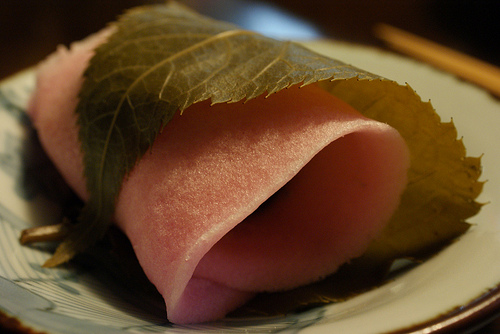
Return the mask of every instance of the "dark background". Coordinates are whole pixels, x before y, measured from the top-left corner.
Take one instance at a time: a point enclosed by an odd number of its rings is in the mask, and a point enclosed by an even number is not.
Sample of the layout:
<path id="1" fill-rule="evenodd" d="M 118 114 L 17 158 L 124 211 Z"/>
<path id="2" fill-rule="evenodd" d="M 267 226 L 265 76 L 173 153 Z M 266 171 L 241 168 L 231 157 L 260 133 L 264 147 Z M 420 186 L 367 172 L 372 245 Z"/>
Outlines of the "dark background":
<path id="1" fill-rule="evenodd" d="M 245 21 L 245 17 L 263 15 L 263 9 L 267 14 L 278 15 L 288 15 L 296 21 L 285 24 L 285 29 L 306 26 L 316 28 L 316 38 L 318 36 L 384 47 L 372 34 L 374 23 L 383 22 L 401 28 L 494 64 L 500 66 L 499 34 L 500 30 L 500 1 L 496 0 L 313 0 L 299 1 L 295 0 L 241 1 L 217 0 L 184 0 L 184 2 L 200 11 L 217 18 L 235 22 L 248 29 L 259 29 L 264 27 L 278 31 L 280 20 L 267 19 L 259 23 Z M 143 4 L 163 2 L 150 0 L 87 0 L 81 1 L 59 0 L 0 0 L 0 80 L 27 67 L 34 65 L 54 50 L 58 44 L 68 44 L 102 28 L 106 23 L 115 19 L 124 9 Z M 478 333 L 487 334 L 500 333 L 500 319 Z M 289 35 L 277 34 L 281 38 L 299 38 L 303 35 Z"/>
<path id="2" fill-rule="evenodd" d="M 238 22 L 242 12 L 250 15 L 253 8 L 260 4 L 275 5 L 289 13 L 300 17 L 316 25 L 321 33 L 327 37 L 374 45 L 381 45 L 372 34 L 373 25 L 378 22 L 384 22 L 409 31 L 495 64 L 500 66 L 499 31 L 500 1 L 496 0 L 318 0 L 269 0 L 264 2 L 216 0 L 183 0 L 189 5 L 218 18 Z M 90 0 L 80 1 L 58 0 L 0 0 L 0 79 L 36 63 L 55 49 L 58 44 L 67 44 L 74 40 L 80 39 L 101 28 L 125 9 L 138 5 L 159 2 L 152 0 Z"/>

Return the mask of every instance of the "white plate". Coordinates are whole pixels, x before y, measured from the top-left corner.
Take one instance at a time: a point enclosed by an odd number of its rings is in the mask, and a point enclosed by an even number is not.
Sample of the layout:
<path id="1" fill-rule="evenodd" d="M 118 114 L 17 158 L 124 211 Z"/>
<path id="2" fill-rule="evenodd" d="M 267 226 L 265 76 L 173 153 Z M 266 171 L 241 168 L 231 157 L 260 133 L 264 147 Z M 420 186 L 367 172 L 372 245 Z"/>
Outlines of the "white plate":
<path id="1" fill-rule="evenodd" d="M 123 286 L 97 268 L 69 267 L 49 270 L 39 267 L 49 255 L 46 249 L 20 246 L 18 242 L 20 231 L 26 227 L 59 221 L 61 208 L 48 198 L 46 188 L 52 188 L 52 194 L 57 194 L 57 183 L 47 174 L 51 171 L 33 140 L 34 134 L 23 111 L 34 85 L 33 71 L 26 71 L 3 82 L 0 86 L 0 243 L 0 312 L 18 319 L 26 326 L 50 333 L 180 333 L 198 329 L 204 332 L 258 333 L 284 332 L 289 333 L 382 333 L 398 331 L 402 333 L 418 332 L 428 333 L 470 326 L 495 314 L 500 306 L 500 162 L 498 146 L 500 142 L 500 104 L 486 92 L 426 65 L 398 56 L 366 47 L 320 41 L 307 43 L 311 47 L 331 56 L 402 83 L 408 82 L 424 100 L 430 100 L 445 122 L 453 118 L 471 156 L 483 156 L 483 179 L 488 181 L 480 198 L 480 202 L 489 202 L 479 214 L 469 221 L 475 225 L 461 239 L 430 260 L 381 287 L 343 302 L 284 317 L 257 319 L 229 319 L 221 322 L 186 327 L 167 324 L 163 316 L 163 307 L 156 299 L 146 300 Z"/>

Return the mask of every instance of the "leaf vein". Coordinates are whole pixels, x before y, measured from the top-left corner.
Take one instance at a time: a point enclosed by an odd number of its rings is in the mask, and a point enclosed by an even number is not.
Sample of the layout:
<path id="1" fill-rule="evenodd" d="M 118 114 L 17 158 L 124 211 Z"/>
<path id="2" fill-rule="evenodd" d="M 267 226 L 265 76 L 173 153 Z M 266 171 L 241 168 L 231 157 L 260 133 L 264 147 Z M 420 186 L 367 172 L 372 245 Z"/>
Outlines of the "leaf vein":
<path id="1" fill-rule="evenodd" d="M 103 148 L 99 165 L 97 184 L 98 189 L 98 193 L 102 194 L 103 190 L 102 188 L 106 158 L 109 147 L 109 143 L 120 111 L 125 100 L 135 86 L 147 76 L 158 68 L 166 64 L 183 55 L 188 54 L 214 41 L 239 35 L 255 35 L 255 32 L 244 30 L 230 30 L 228 31 L 224 31 L 196 44 L 192 45 L 177 53 L 165 59 L 149 69 L 142 74 L 129 86 L 116 107 L 113 118 L 106 136 L 105 144 Z"/>

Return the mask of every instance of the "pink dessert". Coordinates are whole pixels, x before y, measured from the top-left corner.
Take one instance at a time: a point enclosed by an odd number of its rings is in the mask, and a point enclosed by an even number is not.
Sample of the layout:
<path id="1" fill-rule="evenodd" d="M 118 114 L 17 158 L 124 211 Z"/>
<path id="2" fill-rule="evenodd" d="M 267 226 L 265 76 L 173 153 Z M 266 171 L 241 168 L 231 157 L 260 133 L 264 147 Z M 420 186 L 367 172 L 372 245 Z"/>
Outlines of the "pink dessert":
<path id="1" fill-rule="evenodd" d="M 168 320 L 177 323 L 189 323 L 216 320 L 243 304 L 259 292 L 286 290 L 316 281 L 336 271 L 340 265 L 362 254 L 385 225 L 398 205 L 401 193 L 405 187 L 409 160 L 407 148 L 397 131 L 387 125 L 366 118 L 343 102 L 313 84 L 301 88 L 294 86 L 265 98 L 261 96 L 250 101 L 210 106 L 209 101 L 201 102 L 176 115 L 124 182 L 116 207 L 115 222 L 127 235 L 146 274 L 165 299 Z M 37 85 L 29 110 L 30 115 L 46 151 L 67 181 L 83 199 L 87 199 L 75 112 L 83 72 L 95 48 L 110 34 L 108 30 L 74 44 L 69 51 L 62 47 L 39 67 Z"/>

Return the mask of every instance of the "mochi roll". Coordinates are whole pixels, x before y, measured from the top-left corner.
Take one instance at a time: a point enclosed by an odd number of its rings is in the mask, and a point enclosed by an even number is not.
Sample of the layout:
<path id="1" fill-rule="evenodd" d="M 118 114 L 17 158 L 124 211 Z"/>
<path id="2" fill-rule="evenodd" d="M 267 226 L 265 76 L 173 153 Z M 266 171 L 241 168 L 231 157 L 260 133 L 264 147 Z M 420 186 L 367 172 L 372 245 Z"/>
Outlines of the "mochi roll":
<path id="1" fill-rule="evenodd" d="M 409 157 L 405 143 L 397 131 L 387 125 L 366 118 L 342 101 L 313 84 L 301 87 L 293 86 L 267 97 L 263 96 L 244 102 L 211 105 L 210 101 L 200 102 L 175 115 L 124 181 L 116 206 L 114 222 L 126 234 L 145 273 L 165 299 L 167 317 L 173 323 L 191 323 L 217 320 L 243 304 L 259 292 L 287 290 L 317 281 L 336 271 L 340 265 L 363 254 L 369 244 L 382 230 L 397 207 L 406 182 Z M 37 84 L 29 109 L 29 113 L 44 148 L 70 186 L 85 200 L 89 197 L 85 184 L 75 111 L 84 71 L 95 49 L 111 33 L 108 29 L 72 45 L 69 50 L 62 47 L 39 66 Z"/>

